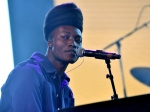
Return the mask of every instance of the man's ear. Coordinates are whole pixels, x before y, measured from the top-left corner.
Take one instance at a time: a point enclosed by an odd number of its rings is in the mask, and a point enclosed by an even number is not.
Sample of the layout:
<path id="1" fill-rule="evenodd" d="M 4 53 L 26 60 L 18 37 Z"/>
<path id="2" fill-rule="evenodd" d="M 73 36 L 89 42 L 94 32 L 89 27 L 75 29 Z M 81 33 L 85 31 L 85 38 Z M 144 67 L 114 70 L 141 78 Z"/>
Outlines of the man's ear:
<path id="1" fill-rule="evenodd" d="M 51 49 L 53 45 L 53 40 L 51 39 L 49 39 L 48 41 L 48 45 Z"/>

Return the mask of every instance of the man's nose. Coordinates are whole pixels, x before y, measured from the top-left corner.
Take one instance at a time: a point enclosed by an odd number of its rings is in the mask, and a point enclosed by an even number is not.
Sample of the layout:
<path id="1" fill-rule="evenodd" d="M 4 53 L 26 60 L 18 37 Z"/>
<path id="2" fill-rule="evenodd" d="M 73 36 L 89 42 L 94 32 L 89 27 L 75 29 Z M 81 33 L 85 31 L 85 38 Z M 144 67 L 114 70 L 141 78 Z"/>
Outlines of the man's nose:
<path id="1" fill-rule="evenodd" d="M 70 38 L 69 41 L 69 45 L 72 46 L 76 48 L 77 47 L 77 43 L 75 42 L 74 38 Z"/>

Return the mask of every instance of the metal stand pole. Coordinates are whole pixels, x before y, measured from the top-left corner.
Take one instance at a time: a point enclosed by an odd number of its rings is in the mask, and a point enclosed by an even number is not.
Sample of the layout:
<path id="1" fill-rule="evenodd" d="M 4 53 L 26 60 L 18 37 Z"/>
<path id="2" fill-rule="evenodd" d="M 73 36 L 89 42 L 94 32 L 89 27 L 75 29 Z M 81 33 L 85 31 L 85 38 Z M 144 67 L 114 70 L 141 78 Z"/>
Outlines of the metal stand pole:
<path id="1" fill-rule="evenodd" d="M 112 96 L 111 97 L 112 100 L 117 100 L 118 99 L 118 95 L 116 93 L 115 84 L 114 86 L 113 76 L 111 72 L 111 70 L 110 59 L 105 59 L 105 63 L 106 62 L 109 73 L 109 74 L 106 75 L 106 78 L 109 78 L 111 82 L 112 87 L 114 95 Z"/>

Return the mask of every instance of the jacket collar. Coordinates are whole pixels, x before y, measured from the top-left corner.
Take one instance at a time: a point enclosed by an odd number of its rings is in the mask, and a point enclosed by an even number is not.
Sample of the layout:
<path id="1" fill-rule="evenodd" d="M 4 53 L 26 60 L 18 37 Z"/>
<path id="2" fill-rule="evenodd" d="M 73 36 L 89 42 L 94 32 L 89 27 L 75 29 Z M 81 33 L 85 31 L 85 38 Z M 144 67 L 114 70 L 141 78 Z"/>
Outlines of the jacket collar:
<path id="1" fill-rule="evenodd" d="M 58 72 L 57 71 L 55 68 L 46 56 L 38 52 L 34 52 L 31 57 L 32 58 L 39 62 L 39 63 L 44 69 L 46 73 L 50 73 L 50 74 Z"/>
<path id="2" fill-rule="evenodd" d="M 39 63 L 44 69 L 46 73 L 54 75 L 55 74 L 57 74 L 57 70 L 55 68 L 46 56 L 38 52 L 34 52 L 31 57 L 32 58 L 39 62 Z M 65 72 L 61 78 L 62 81 L 64 81 L 65 85 L 69 83 L 70 79 L 66 74 Z"/>

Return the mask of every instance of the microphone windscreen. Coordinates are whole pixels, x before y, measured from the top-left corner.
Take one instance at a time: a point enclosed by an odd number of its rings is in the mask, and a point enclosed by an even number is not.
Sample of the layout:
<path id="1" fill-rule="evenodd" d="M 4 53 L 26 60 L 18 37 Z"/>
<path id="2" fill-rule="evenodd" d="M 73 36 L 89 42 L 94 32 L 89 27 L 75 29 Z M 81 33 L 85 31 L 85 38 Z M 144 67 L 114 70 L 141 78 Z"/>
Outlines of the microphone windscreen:
<path id="1" fill-rule="evenodd" d="M 83 56 L 84 52 L 84 48 L 80 48 L 76 50 L 76 53 L 78 57 L 83 57 L 84 55 Z"/>

